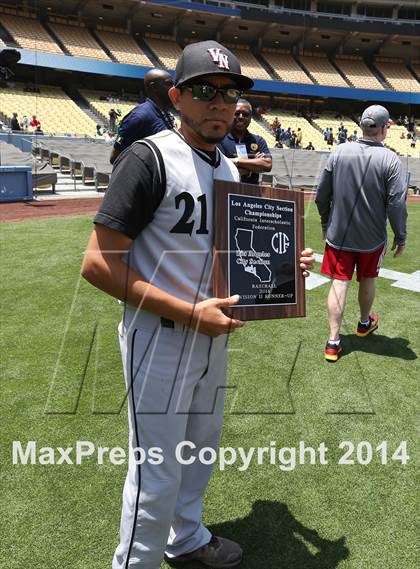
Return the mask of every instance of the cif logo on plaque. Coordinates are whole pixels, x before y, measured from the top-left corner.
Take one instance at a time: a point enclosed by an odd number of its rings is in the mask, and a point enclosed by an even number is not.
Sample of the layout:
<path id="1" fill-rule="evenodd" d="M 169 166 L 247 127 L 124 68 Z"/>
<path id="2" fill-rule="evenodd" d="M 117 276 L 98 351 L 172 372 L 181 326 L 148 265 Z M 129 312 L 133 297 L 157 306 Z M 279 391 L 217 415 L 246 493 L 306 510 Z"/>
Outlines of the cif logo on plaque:
<path id="1" fill-rule="evenodd" d="M 271 240 L 271 245 L 274 251 L 278 254 L 285 254 L 290 245 L 290 241 L 289 237 L 284 233 L 282 232 L 278 232 L 273 235 L 273 236 Z"/>

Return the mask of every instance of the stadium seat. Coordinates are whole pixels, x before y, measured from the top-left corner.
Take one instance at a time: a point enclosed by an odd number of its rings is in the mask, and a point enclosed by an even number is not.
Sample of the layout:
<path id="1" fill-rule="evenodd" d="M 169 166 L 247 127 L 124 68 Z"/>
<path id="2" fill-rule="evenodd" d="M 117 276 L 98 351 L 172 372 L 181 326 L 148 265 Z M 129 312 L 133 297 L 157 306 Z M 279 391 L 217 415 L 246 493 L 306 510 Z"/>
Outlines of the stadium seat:
<path id="1" fill-rule="evenodd" d="M 335 64 L 342 72 L 344 74 L 351 85 L 356 88 L 367 89 L 376 89 L 381 90 L 385 88 L 379 81 L 360 57 L 356 56 L 351 56 L 337 55 L 335 59 Z"/>
<path id="2" fill-rule="evenodd" d="M 336 144 L 338 136 L 337 136 L 339 128 L 341 124 L 348 130 L 347 135 L 348 137 L 356 131 L 358 139 L 362 133 L 360 128 L 356 122 L 349 117 L 337 118 L 334 113 L 324 112 L 313 119 L 313 123 L 321 130 L 321 136 L 323 131 L 327 128 L 332 128 L 334 136 L 334 144 Z M 330 150 L 334 150 L 334 145 L 333 147 L 327 145 Z"/>
<path id="3" fill-rule="evenodd" d="M 413 60 L 412 59 L 411 66 L 414 71 L 416 75 L 418 80 L 420 80 L 420 60 Z"/>
<path id="4" fill-rule="evenodd" d="M 62 50 L 47 32 L 40 22 L 35 19 L 27 18 L 5 14 L 0 14 L 0 22 L 13 38 L 17 45 L 25 49 L 36 51 L 44 51 L 59 54 L 63 54 Z"/>
<path id="5" fill-rule="evenodd" d="M 287 82 L 296 83 L 313 84 L 313 82 L 310 78 L 299 65 L 293 57 L 293 56 L 288 53 L 283 53 L 279 51 L 268 49 L 264 49 L 261 54 L 264 58 L 274 70 L 281 79 L 282 81 Z"/>
<path id="6" fill-rule="evenodd" d="M 182 52 L 181 48 L 177 44 L 174 39 L 169 36 L 159 36 L 152 34 L 146 34 L 144 41 L 159 60 L 164 67 L 168 69 L 175 69 L 178 60 Z"/>
<path id="7" fill-rule="evenodd" d="M 69 52 L 70 54 L 74 56 L 106 60 L 110 59 L 106 53 L 102 49 L 96 40 L 86 28 L 67 25 L 54 22 L 49 22 L 50 28 L 59 39 Z"/>
<path id="8" fill-rule="evenodd" d="M 398 126 L 394 124 L 388 130 L 387 137 L 384 144 L 402 156 L 419 156 L 419 148 L 413 150 L 410 146 L 410 140 L 406 138 L 407 130 L 404 126 Z M 349 117 L 343 117 L 343 119 L 336 118 L 334 114 L 325 112 L 312 121 L 323 131 L 326 127 L 332 127 L 333 129 L 335 144 L 337 141 L 337 133 L 340 125 L 342 122 L 344 126 L 348 131 L 348 136 L 357 130 L 357 136 L 362 137 L 362 132 L 358 124 L 354 120 Z M 404 133 L 405 138 L 401 140 L 401 134 Z"/>
<path id="9" fill-rule="evenodd" d="M 97 30 L 96 34 L 102 42 L 108 49 L 112 55 L 118 62 L 123 63 L 148 67 L 153 67 L 153 64 L 147 56 L 141 49 L 134 39 L 127 33 L 119 33 L 103 30 Z"/>
<path id="10" fill-rule="evenodd" d="M 56 87 L 39 85 L 40 93 L 26 92 L 23 84 L 16 83 L 13 89 L 0 88 L 0 107 L 7 120 L 11 119 L 13 112 L 17 112 L 19 121 L 25 115 L 30 118 L 35 114 L 40 121 L 42 130 L 46 134 L 68 134 L 82 136 L 94 136 L 96 128 L 94 121 L 83 112 L 60 88 Z"/>
<path id="11" fill-rule="evenodd" d="M 348 87 L 349 86 L 339 73 L 329 61 L 326 56 L 323 57 L 318 54 L 317 56 L 300 56 L 299 60 L 304 66 L 318 84 L 328 86 Z"/>
<path id="12" fill-rule="evenodd" d="M 420 84 L 405 65 L 403 60 L 397 60 L 389 58 L 376 58 L 374 63 L 376 67 L 384 77 L 391 87 L 397 91 L 412 92 L 420 93 Z"/>
<path id="13" fill-rule="evenodd" d="M 321 132 L 310 123 L 305 117 L 299 116 L 295 113 L 289 110 L 285 110 L 280 108 L 272 108 L 269 112 L 265 113 L 262 117 L 270 127 L 277 116 L 282 128 L 286 129 L 289 127 L 296 132 L 299 127 L 302 132 L 302 139 L 301 148 L 305 148 L 311 141 L 317 152 L 318 150 L 327 151 L 331 150 L 324 140 Z"/>
<path id="14" fill-rule="evenodd" d="M 270 132 L 266 125 L 262 121 L 260 122 L 256 120 L 252 119 L 249 127 L 249 131 L 253 134 L 259 135 L 265 139 L 269 148 L 273 148 L 275 145 L 275 138 Z"/>
<path id="15" fill-rule="evenodd" d="M 109 112 L 112 108 L 121 111 L 121 118 L 133 109 L 137 104 L 135 95 L 127 95 L 133 101 L 120 101 L 112 102 L 107 100 L 111 92 L 86 90 L 82 89 L 79 92 L 96 112 L 100 114 L 104 121 L 109 121 Z"/>
<path id="16" fill-rule="evenodd" d="M 410 148 L 411 140 L 407 138 L 408 131 L 404 126 L 400 126 L 395 124 L 393 124 L 388 128 L 387 137 L 384 144 L 393 150 L 397 153 L 402 156 L 415 157 L 420 158 L 420 144 L 418 143 L 416 144 L 416 148 Z M 404 134 L 404 138 L 400 137 Z"/>
<path id="17" fill-rule="evenodd" d="M 265 69 L 261 65 L 256 58 L 249 49 L 249 47 L 238 45 L 226 43 L 225 45 L 236 55 L 240 62 L 242 71 L 244 74 L 254 79 L 261 80 L 271 80 L 273 79 Z"/>

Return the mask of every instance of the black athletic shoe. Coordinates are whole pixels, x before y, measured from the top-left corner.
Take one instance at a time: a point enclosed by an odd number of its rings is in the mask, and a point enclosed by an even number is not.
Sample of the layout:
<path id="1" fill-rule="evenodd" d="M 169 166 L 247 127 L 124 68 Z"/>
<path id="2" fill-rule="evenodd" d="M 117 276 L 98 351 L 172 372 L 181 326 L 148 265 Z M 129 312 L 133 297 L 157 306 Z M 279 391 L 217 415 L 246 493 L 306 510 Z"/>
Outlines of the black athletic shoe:
<path id="1" fill-rule="evenodd" d="M 165 554 L 164 558 L 167 563 L 175 567 L 187 567 L 191 564 L 197 565 L 198 564 L 205 568 L 218 569 L 228 568 L 237 566 L 242 560 L 242 549 L 237 543 L 226 538 L 212 536 L 209 543 L 190 553 L 181 556 L 170 558 Z"/>

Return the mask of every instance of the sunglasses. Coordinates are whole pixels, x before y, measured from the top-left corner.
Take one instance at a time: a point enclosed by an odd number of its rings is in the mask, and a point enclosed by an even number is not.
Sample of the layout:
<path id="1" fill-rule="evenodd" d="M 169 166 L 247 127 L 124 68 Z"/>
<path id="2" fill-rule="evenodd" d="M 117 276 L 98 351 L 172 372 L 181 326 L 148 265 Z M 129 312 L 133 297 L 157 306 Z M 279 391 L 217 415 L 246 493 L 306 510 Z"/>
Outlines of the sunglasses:
<path id="1" fill-rule="evenodd" d="M 195 84 L 191 85 L 185 85 L 180 88 L 187 89 L 191 91 L 193 99 L 203 101 L 209 102 L 215 99 L 218 93 L 222 94 L 223 101 L 227 104 L 236 104 L 242 95 L 241 91 L 235 88 L 231 87 L 221 88 L 217 88 L 211 85 L 207 84 Z"/>
<path id="2" fill-rule="evenodd" d="M 237 117 L 241 115 L 245 118 L 249 118 L 251 115 L 252 114 L 248 111 L 236 111 L 234 115 Z"/>

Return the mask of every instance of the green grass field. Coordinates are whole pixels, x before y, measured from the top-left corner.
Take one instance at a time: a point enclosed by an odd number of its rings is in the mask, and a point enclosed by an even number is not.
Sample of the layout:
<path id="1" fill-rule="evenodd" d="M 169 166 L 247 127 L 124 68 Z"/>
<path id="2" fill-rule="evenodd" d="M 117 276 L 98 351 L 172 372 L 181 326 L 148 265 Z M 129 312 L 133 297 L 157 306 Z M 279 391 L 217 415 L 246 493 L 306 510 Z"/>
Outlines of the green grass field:
<path id="1" fill-rule="evenodd" d="M 326 303 L 328 284 L 307 292 L 307 318 L 251 323 L 230 338 L 229 383 L 222 447 L 297 447 L 300 441 L 315 448 L 326 443 L 328 464 L 296 464 L 295 469 L 285 470 L 276 465 L 252 463 L 248 470 L 241 472 L 236 464 L 221 472 L 217 467 L 206 496 L 204 520 L 214 532 L 238 540 L 245 548 L 244 569 L 414 569 L 419 566 L 416 516 L 419 512 L 416 434 L 420 345 L 419 338 L 419 293 L 392 287 L 392 281 L 379 278 L 376 308 L 381 321 L 379 332 L 363 341 L 354 335 L 357 318 L 356 286 L 351 289 L 343 332 L 345 355 L 336 365 L 324 363 L 322 350 L 327 336 Z M 108 569 L 118 540 L 121 492 L 127 466 L 99 465 L 92 457 L 79 465 L 12 465 L 12 441 L 36 441 L 39 447 L 73 447 L 79 439 L 108 447 L 127 447 L 127 424 L 123 381 L 116 331 L 120 308 L 117 303 L 79 279 L 80 264 L 91 227 L 89 216 L 1 224 L 1 434 L 0 459 L 2 511 L 0 567 L 6 569 Z M 409 243 L 405 255 L 398 259 L 386 256 L 385 267 L 409 274 L 420 269 L 420 204 L 409 204 Z M 306 244 L 321 254 L 322 244 L 314 203 L 308 203 L 306 223 Z M 374 453 L 369 464 L 357 464 L 357 446 L 362 442 L 370 443 Z M 350 441 L 356 446 L 351 456 L 355 464 L 338 464 L 346 449 L 338 448 L 341 441 Z M 402 441 L 407 441 L 409 460 L 404 466 L 400 454 L 392 456 Z M 365 463 L 369 444 L 359 446 L 359 458 Z M 387 457 L 375 448 L 387 440 Z"/>

